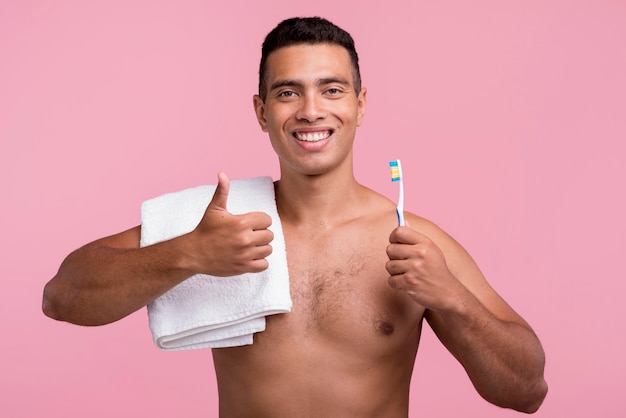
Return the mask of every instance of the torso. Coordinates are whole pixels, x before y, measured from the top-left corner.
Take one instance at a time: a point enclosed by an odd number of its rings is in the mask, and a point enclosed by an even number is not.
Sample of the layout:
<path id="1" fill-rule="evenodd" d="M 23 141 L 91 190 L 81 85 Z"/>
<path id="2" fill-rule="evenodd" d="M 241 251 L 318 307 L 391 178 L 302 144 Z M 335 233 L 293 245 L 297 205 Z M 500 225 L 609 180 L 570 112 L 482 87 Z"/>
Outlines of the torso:
<path id="1" fill-rule="evenodd" d="M 376 210 L 332 228 L 321 226 L 312 233 L 283 222 L 287 251 L 293 306 L 292 312 L 268 317 L 266 330 L 255 335 L 253 344 L 248 346 L 213 350 L 213 354 L 220 393 L 220 417 L 289 417 L 408 416 L 408 390 L 420 334 L 423 309 L 405 295 L 390 288 L 387 282 L 388 274 L 385 268 L 388 236 L 396 225 L 395 213 L 390 203 L 378 205 Z"/>

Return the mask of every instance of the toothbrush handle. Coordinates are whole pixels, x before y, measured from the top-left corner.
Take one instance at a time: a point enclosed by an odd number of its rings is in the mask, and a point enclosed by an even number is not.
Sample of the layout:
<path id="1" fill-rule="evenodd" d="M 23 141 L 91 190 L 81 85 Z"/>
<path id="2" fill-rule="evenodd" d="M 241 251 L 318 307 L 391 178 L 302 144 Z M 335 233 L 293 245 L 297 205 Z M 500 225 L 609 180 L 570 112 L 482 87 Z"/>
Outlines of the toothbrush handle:
<path id="1" fill-rule="evenodd" d="M 405 226 L 404 211 L 404 190 L 402 178 L 399 183 L 399 194 L 397 206 L 396 210 L 398 219 L 398 225 L 401 226 Z"/>
<path id="2" fill-rule="evenodd" d="M 398 226 L 405 226 L 405 223 L 403 211 L 401 209 L 397 208 L 396 211 L 398 219 Z"/>

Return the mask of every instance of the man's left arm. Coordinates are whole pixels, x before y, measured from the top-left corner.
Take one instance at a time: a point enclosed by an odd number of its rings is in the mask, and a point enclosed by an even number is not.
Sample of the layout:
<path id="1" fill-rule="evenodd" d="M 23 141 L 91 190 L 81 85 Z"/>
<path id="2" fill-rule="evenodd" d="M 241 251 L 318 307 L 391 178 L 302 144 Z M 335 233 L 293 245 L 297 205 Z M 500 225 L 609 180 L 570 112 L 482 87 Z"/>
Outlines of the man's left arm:
<path id="1" fill-rule="evenodd" d="M 399 227 L 391 233 L 387 251 L 389 258 L 387 269 L 390 274 L 389 283 L 393 288 L 407 292 L 414 300 L 425 308 L 425 317 L 440 340 L 463 366 L 479 394 L 491 403 L 529 413 L 535 412 L 541 404 L 547 392 L 547 385 L 543 377 L 545 358 L 540 342 L 531 328 L 490 286 L 469 254 L 452 238 L 435 226 L 424 220 L 411 216 L 408 220 L 419 228 Z"/>

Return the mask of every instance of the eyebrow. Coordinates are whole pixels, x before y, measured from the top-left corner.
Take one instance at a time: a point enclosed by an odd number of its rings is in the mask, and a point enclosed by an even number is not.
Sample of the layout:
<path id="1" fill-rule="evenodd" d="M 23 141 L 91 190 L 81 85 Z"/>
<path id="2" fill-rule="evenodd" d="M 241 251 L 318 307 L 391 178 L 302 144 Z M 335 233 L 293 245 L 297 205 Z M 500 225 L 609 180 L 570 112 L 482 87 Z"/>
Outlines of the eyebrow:
<path id="1" fill-rule="evenodd" d="M 320 86 L 331 84 L 339 84 L 348 87 L 352 86 L 351 85 L 350 81 L 344 78 L 340 77 L 326 77 L 315 80 L 315 85 L 319 87 Z M 270 90 L 274 90 L 283 87 L 304 87 L 304 83 L 302 81 L 291 79 L 278 79 L 270 86 Z"/>

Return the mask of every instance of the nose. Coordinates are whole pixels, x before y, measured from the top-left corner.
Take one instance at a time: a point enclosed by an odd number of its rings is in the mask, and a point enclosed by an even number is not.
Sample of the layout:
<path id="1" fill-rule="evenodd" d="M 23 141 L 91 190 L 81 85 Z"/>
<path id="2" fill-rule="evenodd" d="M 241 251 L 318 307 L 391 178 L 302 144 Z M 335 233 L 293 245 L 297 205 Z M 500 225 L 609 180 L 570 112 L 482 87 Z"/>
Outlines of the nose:
<path id="1" fill-rule="evenodd" d="M 301 105 L 297 112 L 296 117 L 300 120 L 305 120 L 310 123 L 311 123 L 324 118 L 326 114 L 323 103 L 323 99 L 319 95 L 315 94 L 308 94 L 301 97 Z"/>

